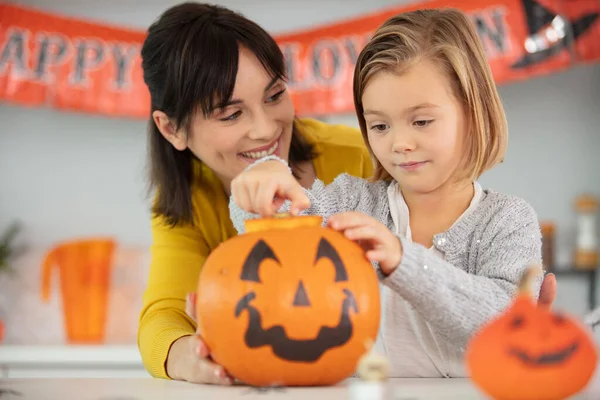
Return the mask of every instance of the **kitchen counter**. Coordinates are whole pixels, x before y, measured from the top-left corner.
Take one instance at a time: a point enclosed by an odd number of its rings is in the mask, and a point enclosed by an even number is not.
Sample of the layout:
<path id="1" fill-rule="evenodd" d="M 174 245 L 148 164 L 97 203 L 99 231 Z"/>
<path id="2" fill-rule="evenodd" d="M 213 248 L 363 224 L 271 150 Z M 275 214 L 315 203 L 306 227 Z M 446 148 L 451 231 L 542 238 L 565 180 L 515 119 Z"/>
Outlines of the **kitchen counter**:
<path id="1" fill-rule="evenodd" d="M 212 385 L 202 385 L 155 379 L 7 379 L 0 382 L 0 390 L 4 391 L 3 400 L 23 400 L 27 399 L 44 400 L 56 399 L 65 400 L 97 400 L 194 399 L 230 400 L 239 398 L 244 400 L 269 399 L 303 400 L 309 398 L 313 400 L 366 400 L 370 399 L 421 400 L 481 400 L 488 399 L 467 379 L 390 379 L 386 385 L 387 397 L 370 396 L 364 392 L 356 391 L 363 383 L 353 378 L 331 387 L 297 388 L 287 388 L 260 390 L 244 386 L 227 387 Z M 572 398 L 572 400 L 591 400 L 600 398 L 600 383 L 597 379 L 585 392 Z"/>
<path id="2" fill-rule="evenodd" d="M 143 366 L 139 352 L 135 345 L 105 345 L 99 346 L 89 345 L 57 345 L 53 346 L 39 345 L 24 346 L 20 345 L 0 345 L 0 376 L 7 378 L 68 378 L 83 378 L 87 377 L 104 378 L 126 378 L 149 377 Z"/>

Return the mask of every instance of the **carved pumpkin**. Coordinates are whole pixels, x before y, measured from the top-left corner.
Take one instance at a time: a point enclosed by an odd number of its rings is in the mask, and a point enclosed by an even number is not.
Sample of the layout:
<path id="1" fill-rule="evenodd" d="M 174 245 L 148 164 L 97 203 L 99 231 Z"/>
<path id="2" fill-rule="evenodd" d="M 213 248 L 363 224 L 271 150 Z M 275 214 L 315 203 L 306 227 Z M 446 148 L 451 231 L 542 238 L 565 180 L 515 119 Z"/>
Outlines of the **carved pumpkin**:
<path id="1" fill-rule="evenodd" d="M 211 357 L 233 376 L 245 383 L 256 386 L 305 386 L 334 384 L 348 377 L 355 371 L 358 360 L 366 352 L 365 343 L 376 338 L 380 316 L 380 302 L 378 282 L 375 272 L 359 246 L 334 230 L 321 227 L 322 217 L 302 216 L 258 219 L 246 221 L 246 233 L 230 239 L 218 246 L 207 259 L 200 276 L 197 294 L 197 316 L 199 331 L 211 350 Z"/>
<path id="2" fill-rule="evenodd" d="M 530 296 L 529 284 L 536 269 L 530 268 L 525 273 L 521 281 L 518 294 L 512 304 L 500 315 L 481 328 L 473 337 L 467 349 L 466 357 L 472 380 L 481 390 L 497 400 L 558 400 L 567 398 L 583 389 L 593 376 L 597 363 L 597 350 L 591 334 L 586 327 L 570 316 L 539 307 Z"/>

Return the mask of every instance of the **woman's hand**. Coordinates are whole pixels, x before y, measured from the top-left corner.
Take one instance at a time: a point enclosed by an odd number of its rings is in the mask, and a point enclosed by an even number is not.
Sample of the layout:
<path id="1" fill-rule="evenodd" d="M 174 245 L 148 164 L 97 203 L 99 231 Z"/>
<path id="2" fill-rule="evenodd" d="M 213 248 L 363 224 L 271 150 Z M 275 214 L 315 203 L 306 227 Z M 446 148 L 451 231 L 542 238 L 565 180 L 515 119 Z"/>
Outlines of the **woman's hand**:
<path id="1" fill-rule="evenodd" d="M 172 379 L 186 381 L 196 383 L 231 385 L 234 380 L 223 367 L 213 362 L 210 357 L 210 350 L 197 332 L 195 335 L 185 336 L 175 341 L 172 345 L 167 358 L 166 368 L 168 376 Z M 195 320 L 195 301 L 196 295 L 193 293 L 187 295 L 186 304 L 186 312 L 191 318 Z"/>
<path id="2" fill-rule="evenodd" d="M 292 201 L 290 213 L 295 215 L 300 211 L 310 206 L 310 202 L 300 185 L 290 172 L 287 166 L 278 160 L 270 160 L 261 163 L 238 175 L 231 183 L 231 194 L 238 207 L 247 212 L 256 213 L 262 216 L 271 216 L 278 211 L 285 200 Z"/>
<path id="3" fill-rule="evenodd" d="M 388 275 L 396 269 L 402 260 L 402 246 L 400 240 L 382 223 L 371 217 L 359 212 L 346 212 L 331 216 L 328 220 L 328 224 L 331 228 L 341 232 L 348 238 L 358 243 L 366 251 L 366 256 L 369 260 L 378 262 L 383 274 Z"/>

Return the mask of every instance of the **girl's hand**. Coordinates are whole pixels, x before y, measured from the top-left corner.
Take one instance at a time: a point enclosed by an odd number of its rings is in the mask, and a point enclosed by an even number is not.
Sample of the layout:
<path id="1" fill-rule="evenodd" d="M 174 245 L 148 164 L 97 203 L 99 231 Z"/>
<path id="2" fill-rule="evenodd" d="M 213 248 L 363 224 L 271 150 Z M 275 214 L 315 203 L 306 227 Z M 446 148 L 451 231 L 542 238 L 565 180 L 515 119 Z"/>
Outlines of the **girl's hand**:
<path id="1" fill-rule="evenodd" d="M 394 271 L 400 263 L 402 258 L 402 246 L 400 240 L 383 224 L 371 217 L 359 212 L 346 212 L 331 216 L 328 220 L 328 225 L 333 229 L 340 231 L 348 238 L 358 243 L 366 252 L 366 256 L 369 260 L 378 262 L 383 274 L 388 275 Z"/>
<path id="2" fill-rule="evenodd" d="M 310 202 L 300 185 L 290 172 L 287 166 L 278 160 L 270 160 L 261 163 L 238 175 L 231 183 L 231 193 L 237 206 L 247 212 L 260 214 L 262 216 L 271 216 L 276 213 L 286 199 L 292 201 L 290 213 L 294 215 L 300 211 L 310 206 Z"/>
<path id="3" fill-rule="evenodd" d="M 195 335 L 185 336 L 179 339 L 173 343 L 167 357 L 166 368 L 168 375 L 171 379 L 199 383 L 230 385 L 235 381 L 223 367 L 213 362 L 210 356 L 210 350 L 200 335 L 197 332 Z M 186 304 L 186 313 L 194 320 L 196 320 L 195 315 L 195 292 L 187 295 Z"/>

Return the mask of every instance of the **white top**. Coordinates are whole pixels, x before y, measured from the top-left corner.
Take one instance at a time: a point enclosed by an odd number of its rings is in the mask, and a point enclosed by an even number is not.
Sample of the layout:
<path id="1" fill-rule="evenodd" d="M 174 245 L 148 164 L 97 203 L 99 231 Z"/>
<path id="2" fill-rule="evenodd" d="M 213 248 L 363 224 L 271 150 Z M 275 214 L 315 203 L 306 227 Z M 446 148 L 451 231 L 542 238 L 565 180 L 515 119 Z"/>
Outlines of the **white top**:
<path id="1" fill-rule="evenodd" d="M 467 376 L 463 361 L 463 353 L 436 334 L 433 329 L 420 314 L 415 311 L 409 303 L 387 286 L 380 282 L 381 300 L 381 317 L 380 328 L 374 351 L 388 358 L 391 365 L 390 377 L 463 377 Z M 388 189 L 388 196 L 390 211 L 395 227 L 395 234 L 408 240 L 412 241 L 409 210 L 397 183 L 392 183 Z M 476 208 L 481 198 L 483 192 L 479 183 L 475 182 L 474 187 L 474 195 L 467 210 L 463 213 L 455 223 Z M 440 250 L 432 246 L 429 251 L 445 260 L 445 254 Z"/>

